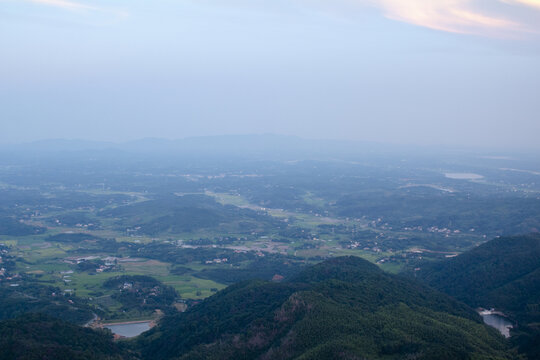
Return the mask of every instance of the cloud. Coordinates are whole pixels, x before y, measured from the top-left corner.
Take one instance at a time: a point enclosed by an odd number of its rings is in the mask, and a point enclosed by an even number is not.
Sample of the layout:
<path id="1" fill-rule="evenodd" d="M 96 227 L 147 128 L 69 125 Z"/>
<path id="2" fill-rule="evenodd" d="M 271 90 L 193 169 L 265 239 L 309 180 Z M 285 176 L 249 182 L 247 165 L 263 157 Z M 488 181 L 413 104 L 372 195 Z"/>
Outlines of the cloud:
<path id="1" fill-rule="evenodd" d="M 108 19 L 107 21 L 114 19 L 121 19 L 129 16 L 129 13 L 123 10 L 107 7 L 100 7 L 86 4 L 79 1 L 65 0 L 22 0 L 30 3 L 35 4 L 73 12 L 77 12 L 85 16 L 90 16 L 91 18 Z"/>
<path id="2" fill-rule="evenodd" d="M 540 0 L 506 0 L 505 2 L 509 3 L 525 5 L 527 6 L 540 8 Z"/>
<path id="3" fill-rule="evenodd" d="M 60 8 L 68 10 L 99 10 L 98 8 L 79 3 L 77 2 L 65 0 L 26 0 L 28 1 L 39 4 L 51 6 Z"/>
<path id="4" fill-rule="evenodd" d="M 373 0 L 369 2 L 382 9 L 387 18 L 437 30 L 455 33 L 480 35 L 484 36 L 512 38 L 525 34 L 540 34 L 540 0 L 495 0 L 488 2 L 477 0 Z"/>

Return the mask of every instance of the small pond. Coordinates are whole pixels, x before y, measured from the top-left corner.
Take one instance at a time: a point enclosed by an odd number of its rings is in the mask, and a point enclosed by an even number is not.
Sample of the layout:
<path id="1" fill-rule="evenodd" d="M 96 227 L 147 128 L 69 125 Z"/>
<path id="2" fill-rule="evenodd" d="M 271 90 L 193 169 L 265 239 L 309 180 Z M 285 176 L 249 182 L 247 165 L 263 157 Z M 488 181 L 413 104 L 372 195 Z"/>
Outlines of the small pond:
<path id="1" fill-rule="evenodd" d="M 150 329 L 150 321 L 145 322 L 128 323 L 118 324 L 114 324 L 104 325 L 104 327 L 110 329 L 113 333 L 127 338 L 134 337 Z"/>
<path id="2" fill-rule="evenodd" d="M 497 329 L 501 334 L 507 338 L 511 337 L 510 336 L 510 330 L 513 326 L 512 322 L 511 322 L 506 318 L 502 316 L 495 314 L 484 314 L 480 313 L 483 319 L 484 323 Z"/>

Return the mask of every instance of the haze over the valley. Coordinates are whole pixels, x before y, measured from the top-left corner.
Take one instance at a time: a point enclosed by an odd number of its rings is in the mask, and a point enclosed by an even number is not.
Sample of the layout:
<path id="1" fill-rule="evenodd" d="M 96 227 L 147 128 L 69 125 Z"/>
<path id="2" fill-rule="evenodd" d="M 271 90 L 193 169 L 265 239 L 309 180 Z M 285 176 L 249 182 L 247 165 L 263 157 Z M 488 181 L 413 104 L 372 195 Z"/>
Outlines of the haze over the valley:
<path id="1" fill-rule="evenodd" d="M 540 360 L 540 7 L 538 0 L 0 0 L 0 360 L 54 359 L 59 360 L 299 360 L 369 359 L 374 360 Z"/>
<path id="2" fill-rule="evenodd" d="M 128 1 L 48 0 L 1 0 L 0 7 L 0 143 L 17 143 L 54 138 L 108 141 L 126 141 L 149 137 L 175 139 L 196 136 L 267 133 L 305 137 L 372 141 L 384 143 L 538 149 L 540 101 L 540 5 L 536 0 L 501 0 L 486 2 L 471 0 L 447 1 L 344 0 L 332 1 L 308 0 L 247 1 L 187 0 Z"/>

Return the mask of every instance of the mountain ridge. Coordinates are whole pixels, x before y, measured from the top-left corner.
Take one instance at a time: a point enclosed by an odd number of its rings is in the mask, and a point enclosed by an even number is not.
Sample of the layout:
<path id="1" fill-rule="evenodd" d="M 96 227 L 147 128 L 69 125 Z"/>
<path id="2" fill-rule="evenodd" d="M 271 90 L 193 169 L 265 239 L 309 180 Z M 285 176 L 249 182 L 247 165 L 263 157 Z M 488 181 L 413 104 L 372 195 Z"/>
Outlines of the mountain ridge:
<path id="1" fill-rule="evenodd" d="M 157 327 L 142 335 L 137 341 L 144 358 L 161 359 L 327 359 L 335 358 L 358 359 L 388 359 L 410 357 L 421 359 L 435 359 L 446 358 L 465 359 L 473 355 L 480 359 L 508 359 L 513 358 L 504 340 L 496 331 L 483 325 L 479 317 L 473 310 L 443 294 L 408 279 L 382 272 L 377 266 L 355 257 L 339 257 L 315 265 L 282 284 L 259 281 L 247 281 L 233 285 L 181 314 L 164 319 Z"/>

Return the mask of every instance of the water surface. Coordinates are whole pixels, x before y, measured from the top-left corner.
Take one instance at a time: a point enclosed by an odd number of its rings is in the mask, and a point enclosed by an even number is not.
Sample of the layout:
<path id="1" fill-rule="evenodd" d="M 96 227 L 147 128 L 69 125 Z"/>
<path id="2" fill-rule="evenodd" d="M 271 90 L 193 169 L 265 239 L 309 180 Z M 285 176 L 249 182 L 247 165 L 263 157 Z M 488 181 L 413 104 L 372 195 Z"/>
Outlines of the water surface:
<path id="1" fill-rule="evenodd" d="M 128 338 L 136 336 L 150 329 L 150 321 L 146 322 L 142 322 L 123 324 L 115 324 L 105 325 L 104 327 L 109 329 L 115 334 L 123 336 Z"/>
<path id="2" fill-rule="evenodd" d="M 497 329 L 501 334 L 507 338 L 511 337 L 510 336 L 510 329 L 514 326 L 511 322 L 504 317 L 496 314 L 483 314 L 481 313 L 484 323 Z"/>
<path id="3" fill-rule="evenodd" d="M 479 180 L 483 178 L 483 176 L 478 174 L 472 173 L 445 173 L 445 177 L 452 179 L 467 180 Z"/>

